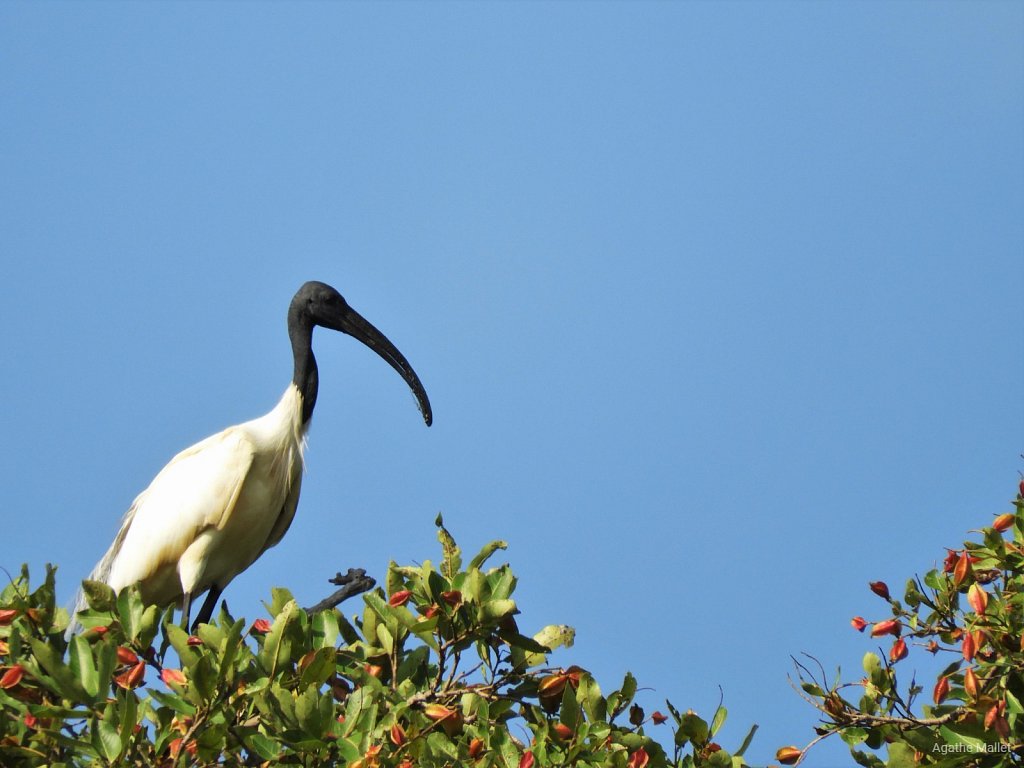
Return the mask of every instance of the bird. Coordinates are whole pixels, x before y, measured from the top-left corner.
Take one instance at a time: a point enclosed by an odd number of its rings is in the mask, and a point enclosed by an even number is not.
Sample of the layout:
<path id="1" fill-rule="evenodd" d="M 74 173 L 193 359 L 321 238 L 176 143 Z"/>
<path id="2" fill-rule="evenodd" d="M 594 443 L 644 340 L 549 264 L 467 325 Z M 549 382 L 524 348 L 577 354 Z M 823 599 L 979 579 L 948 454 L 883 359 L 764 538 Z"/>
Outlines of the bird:
<path id="1" fill-rule="evenodd" d="M 335 288 L 321 281 L 304 282 L 291 300 L 286 317 L 294 364 L 292 380 L 274 408 L 261 417 L 230 427 L 195 444 L 174 456 L 130 506 L 111 545 L 88 578 L 109 585 L 116 593 L 137 582 L 143 602 L 160 606 L 181 605 L 181 625 L 187 630 L 193 602 L 204 593 L 208 594 L 191 629 L 209 621 L 219 597 L 232 580 L 284 537 L 295 515 L 301 489 L 306 438 L 319 390 L 318 366 L 312 350 L 312 333 L 316 326 L 348 334 L 374 351 L 400 374 L 412 391 L 426 425 L 431 426 L 433 416 L 427 393 L 412 366 L 387 337 L 351 307 Z M 85 595 L 79 590 L 67 633 L 69 638 L 78 627 L 75 618 L 86 606 Z"/>

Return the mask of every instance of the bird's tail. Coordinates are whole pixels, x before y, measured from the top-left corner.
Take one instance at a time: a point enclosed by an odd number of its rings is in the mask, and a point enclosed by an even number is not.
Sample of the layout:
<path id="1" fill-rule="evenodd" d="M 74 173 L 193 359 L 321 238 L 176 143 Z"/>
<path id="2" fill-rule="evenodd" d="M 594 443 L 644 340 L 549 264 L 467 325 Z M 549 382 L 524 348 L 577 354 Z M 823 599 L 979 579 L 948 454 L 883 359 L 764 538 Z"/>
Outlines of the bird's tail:
<path id="1" fill-rule="evenodd" d="M 126 515 L 118 534 L 108 550 L 88 575 L 87 580 L 108 583 L 113 566 L 119 553 L 130 523 L 131 517 L 134 511 L 134 506 Z M 80 585 L 75 596 L 73 606 L 70 611 L 70 619 L 68 627 L 65 633 L 65 639 L 68 640 L 82 628 L 77 619 L 78 614 L 89 606 L 83 589 Z"/>

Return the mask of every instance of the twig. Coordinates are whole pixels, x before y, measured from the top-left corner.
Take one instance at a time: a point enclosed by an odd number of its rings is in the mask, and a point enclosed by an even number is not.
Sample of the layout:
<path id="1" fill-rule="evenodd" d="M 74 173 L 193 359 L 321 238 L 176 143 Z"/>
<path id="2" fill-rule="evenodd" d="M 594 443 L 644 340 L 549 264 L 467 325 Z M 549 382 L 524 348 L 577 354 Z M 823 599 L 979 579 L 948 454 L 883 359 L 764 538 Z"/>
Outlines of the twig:
<path id="1" fill-rule="evenodd" d="M 894 725 L 905 728 L 933 727 L 956 721 L 965 714 L 965 709 L 961 707 L 941 716 L 928 718 L 918 718 L 911 715 L 906 716 L 874 715 L 853 710 L 843 701 L 844 709 L 840 712 L 832 712 L 816 701 L 814 697 L 807 694 L 794 683 L 791 677 L 789 682 L 796 693 L 805 701 L 830 718 L 836 727 L 836 730 L 860 726 L 868 726 Z M 842 687 L 852 687 L 857 684 L 851 683 Z M 884 697 L 892 701 L 892 697 Z M 814 744 L 821 739 L 815 739 Z"/>
<path id="2" fill-rule="evenodd" d="M 365 570 L 360 568 L 353 568 L 343 575 L 339 571 L 329 582 L 341 587 L 337 591 L 314 605 L 305 609 L 308 614 L 316 613 L 331 609 L 339 605 L 344 600 L 372 589 L 377 584 L 372 577 L 367 576 Z"/>
<path id="3" fill-rule="evenodd" d="M 192 722 L 183 735 L 180 743 L 181 745 L 180 749 L 187 749 L 187 745 L 194 739 L 199 729 L 204 725 L 210 714 L 210 709 L 217 701 L 211 703 L 210 707 L 202 707 L 198 708 Z"/>

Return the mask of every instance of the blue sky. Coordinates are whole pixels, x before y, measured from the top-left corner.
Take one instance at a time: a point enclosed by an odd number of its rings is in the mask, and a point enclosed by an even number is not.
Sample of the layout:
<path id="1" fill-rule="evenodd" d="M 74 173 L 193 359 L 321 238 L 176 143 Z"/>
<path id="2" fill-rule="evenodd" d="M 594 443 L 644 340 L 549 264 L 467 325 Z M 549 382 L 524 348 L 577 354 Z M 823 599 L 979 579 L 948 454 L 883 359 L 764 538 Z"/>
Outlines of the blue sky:
<path id="1" fill-rule="evenodd" d="M 779 745 L 810 741 L 815 715 L 789 688 L 790 655 L 806 651 L 855 678 L 870 641 L 848 629 L 849 616 L 881 614 L 868 580 L 901 584 L 1007 507 L 1022 467 L 1024 348 L 1024 7 L 1016 3 L 61 3 L 0 4 L 0 225 L 5 487 L 4 568 L 58 562 L 64 598 L 104 551 L 130 501 L 176 451 L 217 430 L 268 411 L 292 373 L 284 320 L 289 297 L 307 278 L 328 281 L 396 343 L 420 373 L 434 405 L 435 425 L 426 430 L 401 379 L 353 340 L 321 331 L 313 338 L 322 375 L 300 511 L 288 536 L 225 592 L 233 613 L 256 617 L 272 585 L 288 585 L 307 604 L 325 595 L 334 571 L 435 557 L 434 517 L 439 510 L 466 550 L 503 537 L 520 578 L 521 627 L 567 622 L 578 628 L 577 646 L 561 660 L 590 668 L 607 688 L 633 669 L 650 712 L 665 699 L 710 714 L 722 688 L 731 718 L 723 743 L 734 748 L 751 722 L 762 727 L 748 756 L 766 763 Z M 839 743 L 819 746 L 811 765 L 849 764 Z"/>

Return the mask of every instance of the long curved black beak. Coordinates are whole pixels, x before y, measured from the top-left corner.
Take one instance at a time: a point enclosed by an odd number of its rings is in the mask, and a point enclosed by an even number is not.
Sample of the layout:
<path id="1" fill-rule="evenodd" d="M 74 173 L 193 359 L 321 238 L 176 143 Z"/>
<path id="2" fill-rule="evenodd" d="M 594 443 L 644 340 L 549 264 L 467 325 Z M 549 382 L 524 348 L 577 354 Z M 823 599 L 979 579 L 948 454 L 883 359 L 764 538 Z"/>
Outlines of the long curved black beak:
<path id="1" fill-rule="evenodd" d="M 425 423 L 429 427 L 432 423 L 432 412 L 427 394 L 417 374 L 399 350 L 389 341 L 385 335 L 348 305 L 336 329 L 353 337 L 372 349 L 399 373 L 412 390 Z"/>

